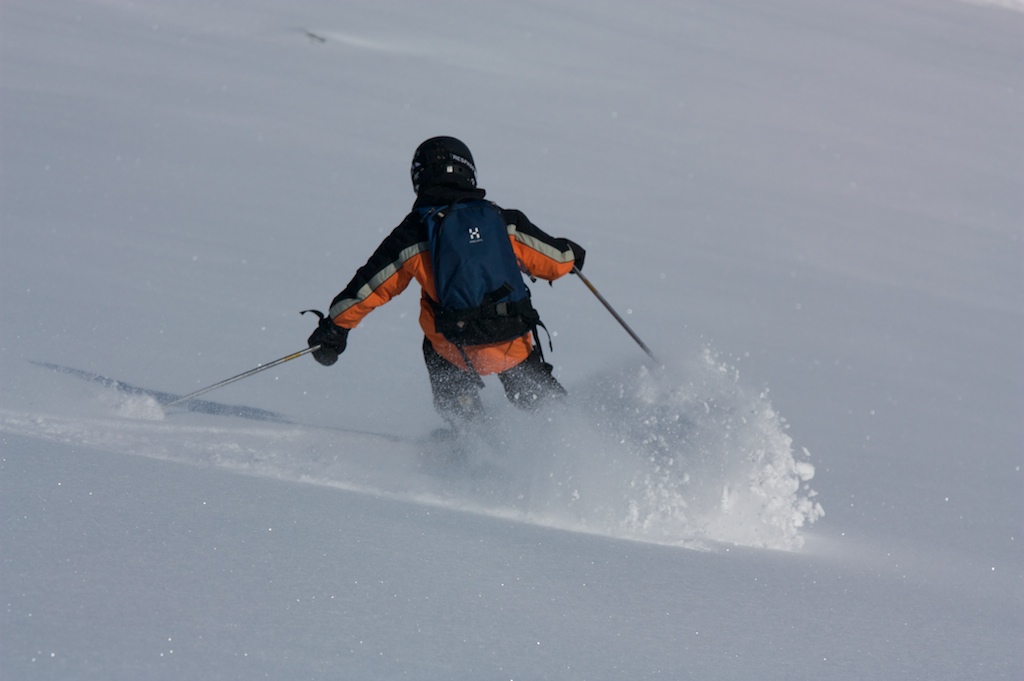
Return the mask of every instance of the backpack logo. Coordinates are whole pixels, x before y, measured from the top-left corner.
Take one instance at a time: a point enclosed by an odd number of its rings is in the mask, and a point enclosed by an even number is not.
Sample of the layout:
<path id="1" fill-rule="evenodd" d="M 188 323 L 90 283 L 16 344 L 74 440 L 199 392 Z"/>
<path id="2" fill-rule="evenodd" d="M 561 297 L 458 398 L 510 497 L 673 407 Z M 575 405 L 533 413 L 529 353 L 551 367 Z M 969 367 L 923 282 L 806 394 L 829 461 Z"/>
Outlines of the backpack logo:
<path id="1" fill-rule="evenodd" d="M 479 227 L 472 227 L 468 229 L 469 235 L 469 240 L 471 244 L 481 242 L 482 240 L 481 232 Z"/>

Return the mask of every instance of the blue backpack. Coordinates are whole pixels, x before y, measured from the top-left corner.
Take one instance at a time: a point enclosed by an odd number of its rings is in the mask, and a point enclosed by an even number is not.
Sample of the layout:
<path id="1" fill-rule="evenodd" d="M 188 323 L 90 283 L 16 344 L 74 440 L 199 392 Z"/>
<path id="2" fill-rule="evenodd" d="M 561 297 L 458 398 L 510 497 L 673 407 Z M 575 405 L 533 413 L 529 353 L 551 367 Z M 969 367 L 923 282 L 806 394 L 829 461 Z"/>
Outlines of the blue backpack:
<path id="1" fill-rule="evenodd" d="M 433 304 L 437 331 L 458 347 L 496 343 L 511 340 L 535 330 L 540 323 L 539 316 L 531 304 L 530 295 L 509 238 L 505 221 L 498 207 L 486 200 L 473 200 L 442 207 L 420 209 L 427 228 L 435 285 L 438 301 Z"/>

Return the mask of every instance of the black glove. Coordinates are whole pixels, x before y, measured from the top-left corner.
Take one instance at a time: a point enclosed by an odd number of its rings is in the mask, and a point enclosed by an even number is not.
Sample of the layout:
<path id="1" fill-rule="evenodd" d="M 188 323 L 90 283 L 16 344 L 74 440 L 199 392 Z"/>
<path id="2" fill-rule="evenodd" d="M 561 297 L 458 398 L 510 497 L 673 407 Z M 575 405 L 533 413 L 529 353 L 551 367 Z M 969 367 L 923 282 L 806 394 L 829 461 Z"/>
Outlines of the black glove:
<path id="1" fill-rule="evenodd" d="M 309 348 L 320 345 L 319 349 L 313 351 L 312 355 L 316 361 L 325 366 L 331 366 L 337 361 L 338 357 L 346 348 L 349 330 L 337 325 L 329 318 L 322 318 L 317 327 L 308 339 Z"/>
<path id="2" fill-rule="evenodd" d="M 586 254 L 586 252 L 584 248 L 578 244 L 568 239 L 565 239 L 571 248 L 575 256 L 575 266 L 578 270 L 582 271 Z"/>

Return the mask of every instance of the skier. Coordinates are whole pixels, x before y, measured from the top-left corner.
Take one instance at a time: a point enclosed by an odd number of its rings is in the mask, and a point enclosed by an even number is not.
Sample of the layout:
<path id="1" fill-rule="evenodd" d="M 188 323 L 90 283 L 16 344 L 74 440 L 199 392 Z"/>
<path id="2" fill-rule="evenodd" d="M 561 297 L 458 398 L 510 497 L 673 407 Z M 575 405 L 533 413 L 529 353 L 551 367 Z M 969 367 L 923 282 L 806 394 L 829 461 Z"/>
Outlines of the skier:
<path id="1" fill-rule="evenodd" d="M 544 361 L 536 331 L 540 322 L 527 297 L 524 302 L 497 302 L 498 297 L 514 287 L 523 288 L 522 275 L 553 281 L 583 266 L 585 250 L 568 239 L 551 237 L 529 221 L 523 213 L 484 201 L 485 190 L 477 187 L 476 168 L 468 146 L 453 137 L 434 137 L 423 142 L 415 151 L 411 167 L 412 184 L 417 196 L 411 212 L 384 240 L 364 266 L 359 268 L 347 286 L 334 298 L 327 315 L 308 339 L 309 347 L 320 346 L 312 354 L 319 363 L 330 367 L 346 347 L 348 333 L 372 310 L 404 291 L 413 278 L 421 285 L 420 325 L 424 333 L 423 351 L 436 411 L 456 428 L 483 415 L 479 392 L 482 375 L 497 374 L 508 398 L 516 406 L 531 411 L 566 392 L 552 374 L 552 366 Z M 471 337 L 469 344 L 452 338 L 451 327 L 438 323 L 452 312 L 441 305 L 438 289 L 470 285 L 474 282 L 437 281 L 439 276 L 458 278 L 432 258 L 442 218 L 447 213 L 454 215 L 461 206 L 481 205 L 500 216 L 501 244 L 507 240 L 514 254 L 513 267 L 518 267 L 499 290 L 488 293 L 474 311 L 474 318 L 487 317 L 493 322 L 498 314 L 512 315 L 501 322 L 515 337 L 488 338 L 489 329 Z M 501 265 L 487 261 L 482 268 L 498 269 Z M 475 252 L 468 251 L 459 257 L 472 260 Z M 473 271 L 468 266 L 456 271 Z"/>

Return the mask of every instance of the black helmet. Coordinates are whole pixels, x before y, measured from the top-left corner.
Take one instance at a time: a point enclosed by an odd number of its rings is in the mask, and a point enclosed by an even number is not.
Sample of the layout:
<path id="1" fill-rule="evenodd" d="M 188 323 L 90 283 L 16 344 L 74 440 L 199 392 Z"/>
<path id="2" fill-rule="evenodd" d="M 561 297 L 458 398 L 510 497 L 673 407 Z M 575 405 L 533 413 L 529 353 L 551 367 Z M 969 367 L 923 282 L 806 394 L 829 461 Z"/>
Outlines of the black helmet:
<path id="1" fill-rule="evenodd" d="M 452 137 L 441 136 L 425 140 L 415 151 L 411 166 L 411 177 L 414 190 L 418 195 L 422 189 L 437 185 L 447 185 L 462 189 L 472 189 L 476 187 L 476 171 L 472 155 L 468 147 L 461 141 Z"/>

